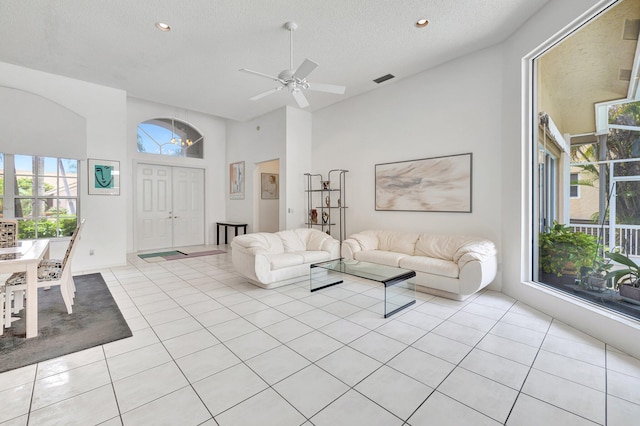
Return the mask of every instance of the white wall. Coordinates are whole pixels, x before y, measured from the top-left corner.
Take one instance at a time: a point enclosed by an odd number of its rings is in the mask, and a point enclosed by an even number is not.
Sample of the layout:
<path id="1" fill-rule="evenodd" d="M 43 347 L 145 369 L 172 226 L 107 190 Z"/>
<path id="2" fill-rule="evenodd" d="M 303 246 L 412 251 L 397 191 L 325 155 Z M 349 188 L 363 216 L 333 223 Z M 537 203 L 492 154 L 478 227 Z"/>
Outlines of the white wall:
<path id="1" fill-rule="evenodd" d="M 215 116 L 177 108 L 172 106 L 129 97 L 127 101 L 127 153 L 132 172 L 126 183 L 131 189 L 132 196 L 127 199 L 127 252 L 136 251 L 135 242 L 134 216 L 136 179 L 135 166 L 139 163 L 156 164 L 205 169 L 205 243 L 210 244 L 215 243 L 215 222 L 225 220 L 225 182 L 226 120 Z M 159 117 L 164 118 L 176 118 L 190 124 L 202 133 L 204 138 L 203 159 L 164 156 L 137 152 L 137 126 L 140 122 Z"/>
<path id="2" fill-rule="evenodd" d="M 442 233 L 469 234 L 488 238 L 496 243 L 501 254 L 501 160 L 500 147 L 502 58 L 501 49 L 496 47 L 470 55 L 316 112 L 313 116 L 313 145 L 312 150 L 313 172 L 325 175 L 330 169 L 341 168 L 350 170 L 346 175 L 347 235 L 367 229 L 386 229 Z M 465 153 L 473 152 L 473 190 L 472 213 L 399 212 L 375 211 L 374 164 Z M 500 284 L 499 276 L 494 287 Z"/>
<path id="3" fill-rule="evenodd" d="M 0 86 L 11 88 L 31 93 L 56 103 L 72 111 L 86 120 L 86 136 L 80 140 L 73 138 L 68 141 L 55 143 L 85 143 L 86 147 L 78 149 L 90 158 L 120 161 L 121 177 L 127 178 L 131 170 L 126 160 L 126 95 L 123 91 L 0 62 Z M 94 269 L 106 266 L 122 265 L 126 263 L 126 229 L 123 225 L 126 221 L 126 200 L 130 195 L 130 187 L 122 186 L 120 196 L 87 195 L 87 182 L 86 159 L 81 159 L 81 187 L 80 202 L 81 214 L 87 221 L 73 261 L 73 268 Z M 52 243 L 52 256 L 63 254 L 68 241 Z M 89 249 L 95 250 L 95 256 L 89 256 Z M 11 149 L 11 152 L 19 152 L 19 149 Z M 42 145 L 46 145 L 48 141 L 41 141 Z M 39 108 L 34 105 L 34 112 Z M 1 152 L 4 145 L 0 145 Z"/>
<path id="4" fill-rule="evenodd" d="M 83 159 L 87 157 L 86 131 L 86 122 L 85 118 L 65 107 L 44 97 L 25 91 L 0 86 L 0 127 L 2 134 L 0 141 L 0 152 L 14 154 L 32 155 L 76 159 Z"/>
<path id="5" fill-rule="evenodd" d="M 229 164 L 238 161 L 245 161 L 245 176 L 254 176 L 257 164 L 277 158 L 280 160 L 280 190 L 279 211 L 287 214 L 280 214 L 279 229 L 289 229 L 299 227 L 304 223 L 303 202 L 304 198 L 304 173 L 310 171 L 311 113 L 290 107 L 284 107 L 247 122 L 228 122 L 227 133 L 227 170 Z M 256 191 L 260 190 L 252 178 L 245 181 L 245 198 L 241 200 L 230 200 L 228 194 L 229 174 L 226 170 L 226 212 L 228 221 L 249 223 L 248 232 L 255 232 L 253 205 Z"/>
<path id="6" fill-rule="evenodd" d="M 225 221 L 248 223 L 247 232 L 255 232 L 254 215 L 253 217 L 254 190 L 259 191 L 260 187 L 254 188 L 254 179 L 246 177 L 253 177 L 257 163 L 271 160 L 275 158 L 281 159 L 285 157 L 286 128 L 286 108 L 282 108 L 252 120 L 244 122 L 228 121 L 227 130 L 227 146 L 225 172 L 225 188 L 226 216 Z M 240 161 L 245 162 L 245 195 L 243 200 L 229 200 L 229 164 Z M 282 195 L 283 186 L 286 176 L 283 172 L 281 163 L 280 178 L 281 202 L 284 202 Z"/>
<path id="7" fill-rule="evenodd" d="M 530 98 L 522 84 L 523 58 L 555 34 L 584 14 L 591 15 L 593 11 L 588 11 L 595 5 L 601 6 L 610 2 L 599 2 L 595 0 L 554 0 L 533 17 L 504 44 L 504 77 L 502 107 L 502 170 L 503 252 L 503 291 L 508 294 L 593 336 L 640 358 L 640 328 L 637 323 L 597 310 L 584 302 L 568 303 L 569 298 L 537 286 L 528 285 L 526 281 L 530 254 L 530 200 L 528 128 L 523 118 L 528 116 L 527 112 Z"/>
<path id="8" fill-rule="evenodd" d="M 287 106 L 286 151 L 286 157 L 283 163 L 288 177 L 281 189 L 286 195 L 286 205 L 280 207 L 285 209 L 286 215 L 281 215 L 281 229 L 293 229 L 303 227 L 306 220 L 306 208 L 305 179 L 304 174 L 310 172 L 312 160 L 311 154 L 312 138 L 312 115 L 305 111 Z"/>

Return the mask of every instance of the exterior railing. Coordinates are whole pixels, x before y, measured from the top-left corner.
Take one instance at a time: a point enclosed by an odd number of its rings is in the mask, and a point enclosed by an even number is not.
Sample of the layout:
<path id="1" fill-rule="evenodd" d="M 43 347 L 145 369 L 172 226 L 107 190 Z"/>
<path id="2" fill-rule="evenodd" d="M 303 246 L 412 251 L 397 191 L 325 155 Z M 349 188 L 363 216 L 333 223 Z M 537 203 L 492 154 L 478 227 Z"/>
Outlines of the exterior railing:
<path id="1" fill-rule="evenodd" d="M 595 224 L 572 224 L 568 225 L 576 232 L 581 232 L 586 234 L 595 236 L 606 248 L 619 247 L 623 253 L 632 256 L 640 256 L 640 225 L 616 225 L 615 230 L 615 241 L 610 243 L 610 234 L 608 225 L 603 226 Z"/>

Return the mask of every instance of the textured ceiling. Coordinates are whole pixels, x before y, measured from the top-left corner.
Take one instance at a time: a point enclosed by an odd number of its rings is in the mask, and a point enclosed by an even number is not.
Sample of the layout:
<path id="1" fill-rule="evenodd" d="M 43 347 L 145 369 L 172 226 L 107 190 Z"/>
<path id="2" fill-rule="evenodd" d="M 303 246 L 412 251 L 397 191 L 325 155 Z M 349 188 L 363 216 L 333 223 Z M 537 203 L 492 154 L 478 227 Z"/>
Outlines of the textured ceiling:
<path id="1" fill-rule="evenodd" d="M 132 96 L 238 120 L 245 120 L 287 105 L 296 106 L 289 94 L 283 91 L 257 101 L 247 99 L 274 86 L 269 80 L 239 72 L 240 67 L 275 75 L 289 67 L 289 33 L 282 26 L 285 21 L 295 21 L 300 26 L 294 33 L 294 66 L 308 57 L 321 65 L 308 77 L 309 81 L 343 85 L 348 87 L 345 96 L 306 91 L 313 111 L 344 99 L 380 87 L 371 80 L 389 73 L 404 78 L 462 55 L 493 45 L 505 39 L 549 0 L 278 0 L 134 0 L 91 1 L 87 0 L 1 0 L 0 6 L 0 61 L 122 89 Z M 154 27 L 157 20 L 171 23 L 172 31 L 164 34 Z M 423 16 L 431 21 L 426 29 L 418 29 L 413 24 Z"/>
<path id="2" fill-rule="evenodd" d="M 623 38 L 625 20 L 640 20 L 640 0 L 623 0 L 600 14 L 593 20 L 579 29 L 539 58 L 539 84 L 544 88 L 539 99 L 539 108 L 549 114 L 563 133 L 578 134 L 595 132 L 595 103 L 623 99 L 627 97 L 630 82 L 619 78 L 621 69 L 632 71 L 638 40 L 627 40 Z"/>

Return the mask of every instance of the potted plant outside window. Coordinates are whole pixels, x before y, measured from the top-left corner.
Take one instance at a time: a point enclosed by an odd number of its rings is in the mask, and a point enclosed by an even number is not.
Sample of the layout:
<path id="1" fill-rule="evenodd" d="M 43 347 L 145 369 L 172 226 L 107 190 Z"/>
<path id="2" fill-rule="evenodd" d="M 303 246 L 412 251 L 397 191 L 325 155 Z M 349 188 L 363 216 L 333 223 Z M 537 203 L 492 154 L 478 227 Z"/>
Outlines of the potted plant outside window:
<path id="1" fill-rule="evenodd" d="M 606 279 L 606 275 L 613 266 L 610 259 L 604 258 L 598 253 L 593 260 L 592 265 L 589 267 L 585 266 L 580 269 L 580 282 L 581 286 L 588 290 L 602 292 L 611 286 L 610 279 Z"/>
<path id="2" fill-rule="evenodd" d="M 584 267 L 591 268 L 596 257 L 597 246 L 596 237 L 580 232 L 573 232 L 571 228 L 554 221 L 553 226 L 546 232 L 539 234 L 539 262 L 540 278 L 543 283 L 562 285 L 574 284 L 580 270 Z"/>
<path id="3" fill-rule="evenodd" d="M 605 279 L 612 278 L 615 288 L 619 290 L 620 296 L 633 303 L 640 304 L 640 266 L 628 257 L 619 253 L 607 252 L 606 256 L 610 259 L 626 267 L 626 268 L 615 270 L 608 273 L 605 277 Z"/>

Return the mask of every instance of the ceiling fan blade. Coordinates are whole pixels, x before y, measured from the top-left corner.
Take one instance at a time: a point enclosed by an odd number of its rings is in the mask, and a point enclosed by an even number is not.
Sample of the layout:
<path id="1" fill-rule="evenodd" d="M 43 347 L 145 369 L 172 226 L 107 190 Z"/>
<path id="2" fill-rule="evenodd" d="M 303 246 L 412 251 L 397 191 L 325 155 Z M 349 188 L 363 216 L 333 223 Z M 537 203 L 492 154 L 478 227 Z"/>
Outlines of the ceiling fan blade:
<path id="1" fill-rule="evenodd" d="M 347 87 L 343 86 L 320 83 L 313 83 L 309 82 L 308 90 L 324 92 L 338 94 L 344 94 Z"/>
<path id="2" fill-rule="evenodd" d="M 274 88 L 256 95 L 250 98 L 249 100 L 254 101 L 260 99 L 269 95 L 273 93 L 282 89 L 282 86 L 279 87 L 275 88 Z"/>
<path id="3" fill-rule="evenodd" d="M 304 61 L 298 68 L 293 75 L 293 77 L 297 79 L 302 80 L 308 76 L 318 65 L 318 64 L 308 59 L 305 59 Z"/>
<path id="4" fill-rule="evenodd" d="M 300 108 L 304 108 L 310 105 L 303 93 L 299 90 L 295 90 L 291 93 Z"/>
<path id="5" fill-rule="evenodd" d="M 238 71 L 240 71 L 245 72 L 251 74 L 260 76 L 265 77 L 270 79 L 284 84 L 285 82 L 280 79 L 277 77 L 271 76 L 266 74 L 251 70 L 243 68 Z"/>

